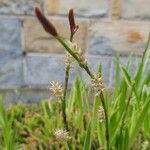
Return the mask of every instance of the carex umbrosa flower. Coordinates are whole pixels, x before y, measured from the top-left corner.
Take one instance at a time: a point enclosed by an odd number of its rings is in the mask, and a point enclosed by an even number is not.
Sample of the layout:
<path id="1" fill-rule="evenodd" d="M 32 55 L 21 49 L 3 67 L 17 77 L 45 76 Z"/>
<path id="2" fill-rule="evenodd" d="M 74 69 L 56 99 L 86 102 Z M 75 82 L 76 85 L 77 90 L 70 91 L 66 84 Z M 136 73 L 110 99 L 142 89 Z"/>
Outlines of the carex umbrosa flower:
<path id="1" fill-rule="evenodd" d="M 58 36 L 57 30 L 56 29 L 52 23 L 46 18 L 44 14 L 42 14 L 42 13 L 38 7 L 35 8 L 35 13 L 38 19 L 42 25 L 46 32 L 47 32 L 56 37 L 57 36 Z"/>

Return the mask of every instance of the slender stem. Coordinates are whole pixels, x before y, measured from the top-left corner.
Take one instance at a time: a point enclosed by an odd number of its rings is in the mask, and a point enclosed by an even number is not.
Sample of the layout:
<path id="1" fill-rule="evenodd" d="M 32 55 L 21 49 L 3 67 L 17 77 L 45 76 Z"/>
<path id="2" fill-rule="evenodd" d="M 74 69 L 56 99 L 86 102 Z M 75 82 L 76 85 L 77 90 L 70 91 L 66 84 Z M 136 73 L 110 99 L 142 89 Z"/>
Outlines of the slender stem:
<path id="1" fill-rule="evenodd" d="M 72 32 L 70 35 L 70 40 L 72 43 L 74 35 Z"/>
<path id="2" fill-rule="evenodd" d="M 68 125 L 66 111 L 66 96 L 68 85 L 69 75 L 70 65 L 67 65 L 65 70 L 65 74 L 64 89 L 62 101 L 62 105 L 63 115 L 63 119 L 65 127 L 65 128 L 68 132 L 69 128 L 68 130 Z M 71 34 L 70 36 L 70 40 L 71 42 L 73 38 L 73 34 Z"/>
<path id="3" fill-rule="evenodd" d="M 110 136 L 109 138 L 109 125 L 108 112 L 105 101 L 103 93 L 101 93 L 100 96 L 101 102 L 104 110 L 105 116 L 105 122 L 106 120 L 105 126 L 106 130 L 105 128 L 106 132 L 105 135 L 106 136 L 107 150 L 111 149 L 109 147 Z"/>
<path id="4" fill-rule="evenodd" d="M 62 114 L 64 123 L 64 127 L 68 132 L 69 130 L 67 118 L 66 109 L 66 95 L 68 86 L 69 74 L 70 66 L 69 64 L 66 68 L 65 75 L 65 84 L 63 96 L 62 101 Z M 70 142 L 67 142 L 67 143 L 69 150 L 73 150 L 72 149 Z"/>
<path id="5" fill-rule="evenodd" d="M 66 111 L 66 95 L 68 86 L 69 74 L 70 66 L 69 64 L 66 68 L 65 75 L 65 84 L 63 96 L 62 103 L 63 117 L 63 119 L 65 127 L 66 130 L 69 131 L 67 118 Z"/>
<path id="6" fill-rule="evenodd" d="M 91 78 L 93 78 L 94 77 L 90 70 L 89 69 L 87 65 L 86 67 L 84 67 L 85 70 L 90 77 Z"/>
<path id="7" fill-rule="evenodd" d="M 66 99 L 66 95 L 68 86 L 69 74 L 70 69 L 70 65 L 68 65 L 67 67 L 66 65 L 65 76 L 65 82 L 64 93 L 63 98 Z"/>
<path id="8" fill-rule="evenodd" d="M 68 127 L 67 117 L 66 112 L 66 102 L 63 96 L 62 101 L 62 115 L 64 124 L 64 128 L 68 131 L 69 130 Z"/>
<path id="9" fill-rule="evenodd" d="M 69 74 L 70 69 L 70 65 L 69 63 L 66 67 L 65 74 L 65 83 L 64 94 L 63 97 L 65 101 L 66 99 L 66 95 L 68 86 Z M 73 35 L 71 32 L 70 36 L 70 40 L 72 43 L 73 39 L 74 33 Z"/>
<path id="10" fill-rule="evenodd" d="M 65 72 L 65 77 L 64 86 L 64 90 L 62 102 L 63 117 L 64 125 L 66 130 L 69 131 L 67 118 L 66 111 L 66 97 L 68 85 L 69 77 L 70 65 L 69 63 L 66 67 Z M 70 40 L 72 43 L 73 38 L 73 34 L 70 34 Z"/>
<path id="11" fill-rule="evenodd" d="M 64 86 L 63 101 L 63 106 L 62 104 L 63 108 L 62 106 L 63 110 L 63 117 L 65 128 L 68 132 L 69 130 L 67 118 L 66 111 L 66 96 L 68 87 L 69 75 L 70 68 L 70 64 L 69 63 L 66 67 L 65 72 L 65 81 Z M 67 142 L 67 143 L 69 150 L 73 150 L 72 149 L 70 142 Z M 70 40 L 72 43 L 73 39 L 74 34 L 70 34 Z"/>

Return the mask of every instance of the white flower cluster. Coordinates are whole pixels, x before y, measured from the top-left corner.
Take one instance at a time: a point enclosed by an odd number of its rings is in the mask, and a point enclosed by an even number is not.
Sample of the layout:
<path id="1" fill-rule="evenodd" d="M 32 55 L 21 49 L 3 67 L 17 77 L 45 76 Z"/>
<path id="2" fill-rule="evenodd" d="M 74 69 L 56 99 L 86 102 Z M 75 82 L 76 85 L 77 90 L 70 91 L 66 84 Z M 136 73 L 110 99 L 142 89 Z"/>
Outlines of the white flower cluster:
<path id="1" fill-rule="evenodd" d="M 71 65 L 73 63 L 74 59 L 68 52 L 66 52 L 65 59 L 65 65 L 66 67 Z"/>
<path id="2" fill-rule="evenodd" d="M 92 86 L 94 89 L 96 97 L 97 96 L 101 94 L 104 90 L 104 88 L 101 76 L 98 74 L 94 75 L 94 76 L 91 80 Z"/>
<path id="3" fill-rule="evenodd" d="M 81 63 L 82 60 L 82 62 L 87 63 L 87 61 L 84 56 L 84 54 L 80 47 L 77 47 L 79 46 L 75 43 L 73 43 L 69 41 L 70 42 L 68 42 L 70 46 L 74 48 L 75 51 L 74 52 L 75 56 L 76 54 L 79 59 Z"/>
<path id="4" fill-rule="evenodd" d="M 101 123 L 105 121 L 105 114 L 104 110 L 102 106 L 100 106 L 98 112 L 99 121 L 101 122 Z"/>
<path id="5" fill-rule="evenodd" d="M 149 144 L 150 144 L 149 141 L 145 140 L 142 144 L 142 150 L 148 150 Z"/>
<path id="6" fill-rule="evenodd" d="M 71 137 L 70 137 L 68 132 L 62 129 L 56 129 L 54 133 L 54 135 L 57 140 L 57 141 L 62 142 L 63 142 L 67 141 L 71 139 Z"/>
<path id="7" fill-rule="evenodd" d="M 52 93 L 58 98 L 61 98 L 63 94 L 63 89 L 61 83 L 60 85 L 57 81 L 53 81 L 50 83 L 50 87 L 49 88 Z"/>

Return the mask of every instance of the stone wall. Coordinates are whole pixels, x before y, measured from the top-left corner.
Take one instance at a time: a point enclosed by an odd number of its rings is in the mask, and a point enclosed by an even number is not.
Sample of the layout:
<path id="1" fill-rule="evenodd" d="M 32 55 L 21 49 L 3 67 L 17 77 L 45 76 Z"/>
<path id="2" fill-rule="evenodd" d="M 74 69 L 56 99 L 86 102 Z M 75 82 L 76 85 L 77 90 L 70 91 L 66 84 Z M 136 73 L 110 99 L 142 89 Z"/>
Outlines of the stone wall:
<path id="1" fill-rule="evenodd" d="M 77 20 L 77 24 L 79 24 L 80 28 L 75 38 L 79 46 L 83 49 L 87 56 L 90 67 L 92 70 L 96 70 L 100 62 L 102 64 L 105 84 L 109 87 L 112 86 L 114 73 L 114 60 L 116 53 L 120 54 L 122 63 L 125 63 L 129 54 L 133 52 L 134 58 L 131 67 L 131 71 L 134 73 L 144 49 L 148 34 L 150 31 L 150 0 L 0 0 L 0 92 L 8 102 L 16 102 L 19 100 L 30 102 L 35 102 L 40 99 L 49 97 L 50 93 L 46 88 L 51 80 L 57 80 L 63 83 L 64 73 L 64 50 L 51 36 L 44 32 L 34 15 L 34 6 L 39 6 L 42 10 L 51 20 L 55 25 L 62 36 L 69 37 L 68 22 L 67 15 L 69 8 L 74 8 Z M 73 71 L 72 69 L 70 83 L 74 78 L 76 73 L 79 72 L 85 76 L 85 72 L 78 69 Z M 88 77 L 84 79 L 88 80 Z"/>

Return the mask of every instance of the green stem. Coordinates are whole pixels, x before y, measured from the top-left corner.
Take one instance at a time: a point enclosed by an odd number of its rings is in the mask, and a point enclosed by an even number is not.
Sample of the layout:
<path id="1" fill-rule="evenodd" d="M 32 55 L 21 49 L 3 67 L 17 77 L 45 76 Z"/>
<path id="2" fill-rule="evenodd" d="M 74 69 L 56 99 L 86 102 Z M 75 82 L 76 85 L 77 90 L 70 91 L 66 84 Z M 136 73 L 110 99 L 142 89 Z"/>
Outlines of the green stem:
<path id="1" fill-rule="evenodd" d="M 88 66 L 85 66 L 84 69 L 90 77 L 91 79 L 95 77 L 94 76 L 89 69 Z"/>
<path id="2" fill-rule="evenodd" d="M 62 99 L 62 114 L 64 125 L 64 127 L 68 132 L 69 128 L 68 130 L 68 125 L 66 113 L 66 103 L 64 97 Z"/>
<path id="3" fill-rule="evenodd" d="M 69 64 L 66 68 L 65 75 L 65 80 L 64 91 L 62 101 L 62 109 L 63 113 L 62 116 L 63 114 L 63 119 L 65 127 L 66 130 L 69 131 L 68 123 L 67 119 L 66 110 L 66 95 L 68 86 L 69 74 L 70 66 Z"/>
<path id="4" fill-rule="evenodd" d="M 75 49 L 72 50 L 66 43 L 62 37 L 56 37 L 56 38 L 63 46 L 72 56 L 73 57 L 79 62 L 80 60 L 79 59 L 73 50 Z"/>
<path id="5" fill-rule="evenodd" d="M 70 65 L 68 65 L 67 67 L 66 65 L 65 76 L 65 81 L 64 90 L 63 99 L 67 100 L 66 99 L 66 95 L 68 86 L 69 74 L 70 69 Z"/>
<path id="6" fill-rule="evenodd" d="M 63 100 L 63 104 L 64 102 L 63 106 L 64 104 L 63 109 L 64 110 L 63 113 L 64 113 L 63 118 L 65 126 L 65 128 L 68 132 L 69 130 L 67 118 L 66 111 L 66 96 L 68 87 L 69 75 L 70 68 L 70 64 L 69 63 L 66 67 L 65 72 L 65 80 L 64 87 Z M 70 142 L 67 142 L 67 143 L 69 150 L 72 150 L 72 146 L 71 146 Z M 75 35 L 71 34 L 70 36 L 70 40 L 72 43 L 73 40 L 73 36 Z"/>
<path id="7" fill-rule="evenodd" d="M 68 52 L 68 54 L 69 52 L 71 56 L 78 62 L 80 67 L 82 68 L 86 68 L 87 66 L 86 62 L 83 61 L 83 58 L 82 60 L 78 54 L 76 54 L 76 49 L 72 48 L 74 47 L 70 48 L 65 40 L 61 37 L 56 37 L 56 38 Z"/>
<path id="8" fill-rule="evenodd" d="M 108 112 L 105 101 L 103 93 L 101 93 L 100 96 L 101 102 L 104 110 L 105 116 L 105 122 L 106 120 L 105 127 L 106 132 L 105 130 L 106 134 L 105 132 L 106 139 L 107 149 L 108 150 L 110 149 L 109 142 L 110 144 L 109 130 L 109 125 Z"/>
<path id="9" fill-rule="evenodd" d="M 64 86 L 64 90 L 62 102 L 63 117 L 63 119 L 65 127 L 66 130 L 69 131 L 67 118 L 66 111 L 66 97 L 68 85 L 69 77 L 70 65 L 69 63 L 66 67 L 65 72 L 65 77 Z M 70 40 L 72 43 L 73 38 L 73 34 L 71 34 L 70 36 Z"/>

